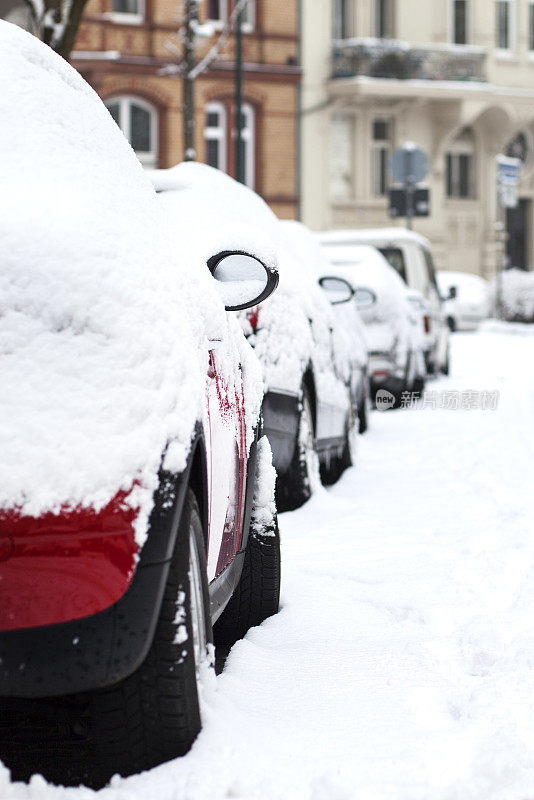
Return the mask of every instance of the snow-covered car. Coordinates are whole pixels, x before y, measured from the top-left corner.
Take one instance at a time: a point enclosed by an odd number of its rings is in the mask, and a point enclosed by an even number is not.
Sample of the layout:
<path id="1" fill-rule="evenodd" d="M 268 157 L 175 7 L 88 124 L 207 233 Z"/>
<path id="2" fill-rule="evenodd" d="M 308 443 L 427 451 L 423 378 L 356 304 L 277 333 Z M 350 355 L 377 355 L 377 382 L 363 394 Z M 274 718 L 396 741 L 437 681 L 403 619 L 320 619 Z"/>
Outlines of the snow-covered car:
<path id="1" fill-rule="evenodd" d="M 448 328 L 443 309 L 429 240 L 415 232 L 402 228 L 387 228 L 363 230 L 342 230 L 330 231 L 319 234 L 321 241 L 332 246 L 345 247 L 350 244 L 371 245 L 377 248 L 400 276 L 409 289 L 420 292 L 428 303 L 430 312 L 427 323 L 427 337 L 428 346 L 425 354 L 427 373 L 434 374 L 441 372 L 447 373 L 449 368 L 449 355 Z"/>
<path id="2" fill-rule="evenodd" d="M 480 324 L 489 315 L 489 284 L 484 278 L 474 274 L 455 271 L 439 270 L 437 274 L 438 284 L 443 301 L 443 307 L 448 326 L 451 331 L 460 330 L 476 330 Z"/>
<path id="3" fill-rule="evenodd" d="M 368 352 L 364 324 L 354 302 L 350 302 L 353 296 L 353 289 L 344 278 L 330 276 L 330 265 L 316 238 L 308 228 L 300 222 L 288 220 L 281 222 L 285 232 L 292 242 L 302 263 L 306 264 L 307 270 L 319 283 L 333 307 L 335 323 L 333 330 L 335 351 L 349 364 L 349 370 L 352 400 L 358 415 L 358 428 L 360 433 L 364 433 L 367 429 L 369 421 L 369 397 Z"/>
<path id="4" fill-rule="evenodd" d="M 277 476 L 277 504 L 281 510 L 296 508 L 306 500 L 320 480 L 319 470 L 330 483 L 349 463 L 356 417 L 350 393 L 350 362 L 335 344 L 336 320 L 330 305 L 301 255 L 275 215 L 258 195 L 218 170 L 189 162 L 164 170 L 152 171 L 151 177 L 162 201 L 168 206 L 171 217 L 178 218 L 185 208 L 197 211 L 200 218 L 210 217 L 225 225 L 239 219 L 242 228 L 262 229 L 267 245 L 276 250 L 281 283 L 276 294 L 239 316 L 244 331 L 262 364 L 266 389 L 263 405 L 263 428 L 271 444 Z M 184 184 L 190 187 L 186 200 L 182 190 Z"/>
<path id="5" fill-rule="evenodd" d="M 47 714 L 57 709 L 59 724 L 76 731 L 77 748 L 62 761 L 61 741 L 51 762 L 39 762 L 39 771 L 61 783 L 105 784 L 114 773 L 131 774 L 187 752 L 200 728 L 199 686 L 210 673 L 213 622 L 217 641 L 230 644 L 277 609 L 280 573 L 273 470 L 267 438 L 258 438 L 263 386 L 261 368 L 231 309 L 243 309 L 267 296 L 277 284 L 276 254 L 253 229 L 202 221 L 202 238 L 197 237 L 198 220 L 190 212 L 175 221 L 171 237 L 151 182 L 100 99 L 72 67 L 29 33 L 0 20 L 0 130 L 2 266 L 0 288 L 0 697 L 46 699 Z M 40 742 L 29 749 L 2 739 L 0 758 L 20 777 L 27 777 Z"/>
<path id="6" fill-rule="evenodd" d="M 421 311 L 415 308 L 410 299 L 405 285 L 396 272 L 375 247 L 363 245 L 332 246 L 328 243 L 323 245 L 324 252 L 330 262 L 329 275 L 346 279 L 354 290 L 354 300 L 366 328 L 366 336 L 369 352 L 369 372 L 372 396 L 376 403 L 377 392 L 382 389 L 393 395 L 396 406 L 400 404 L 403 392 L 421 392 L 425 380 L 424 347 L 421 324 Z"/>

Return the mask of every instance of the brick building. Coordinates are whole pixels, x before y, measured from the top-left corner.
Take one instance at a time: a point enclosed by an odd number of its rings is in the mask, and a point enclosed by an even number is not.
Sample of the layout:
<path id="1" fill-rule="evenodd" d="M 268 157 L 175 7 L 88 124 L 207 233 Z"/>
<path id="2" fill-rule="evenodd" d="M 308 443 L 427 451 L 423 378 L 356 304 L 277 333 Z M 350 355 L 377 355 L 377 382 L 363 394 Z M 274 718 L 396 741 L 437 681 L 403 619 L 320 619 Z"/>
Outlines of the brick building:
<path id="1" fill-rule="evenodd" d="M 184 12 L 183 0 L 89 0 L 71 59 L 72 63 L 99 94 L 146 166 L 169 167 L 183 159 L 182 79 L 165 72 L 180 61 L 181 46 L 176 35 Z M 297 113 L 300 78 L 298 0 L 249 0 L 243 29 L 245 174 L 247 184 L 261 194 L 281 218 L 292 218 L 298 215 L 297 164 Z M 234 122 L 235 38 L 232 34 L 218 57 L 196 81 L 196 147 L 199 160 L 234 174 Z M 213 35 L 198 38 L 197 61 L 211 48 L 233 8 L 234 0 L 204 0 L 200 4 L 200 23 L 211 22 L 202 28 Z"/>

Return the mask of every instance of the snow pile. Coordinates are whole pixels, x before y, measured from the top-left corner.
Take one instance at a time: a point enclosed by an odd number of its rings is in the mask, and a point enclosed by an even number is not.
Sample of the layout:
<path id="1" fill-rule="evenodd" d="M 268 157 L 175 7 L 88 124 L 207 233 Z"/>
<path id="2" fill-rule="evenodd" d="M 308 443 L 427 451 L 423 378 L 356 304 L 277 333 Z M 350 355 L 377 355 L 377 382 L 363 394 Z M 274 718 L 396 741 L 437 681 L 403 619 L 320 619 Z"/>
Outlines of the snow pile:
<path id="1" fill-rule="evenodd" d="M 490 302 L 493 315 L 498 313 L 499 293 L 503 317 L 506 321 L 522 323 L 534 323 L 534 272 L 528 272 L 518 269 L 510 269 L 505 271 L 499 276 L 493 279 L 490 285 Z M 498 287 L 500 282 L 500 290 Z"/>
<path id="2" fill-rule="evenodd" d="M 135 156 L 98 97 L 75 70 L 35 38 L 12 25 L 0 21 L 0 141 L 2 270 L 0 276 L 0 432 L 0 509 L 18 508 L 24 514 L 35 515 L 63 507 L 103 507 L 120 490 L 131 491 L 127 502 L 139 509 L 137 535 L 142 544 L 162 456 L 170 440 L 165 466 L 177 472 L 184 467 L 194 426 L 204 409 L 208 338 L 224 338 L 227 332 L 226 315 L 205 264 L 203 249 L 184 236 L 184 247 L 176 248 L 167 235 L 154 191 Z M 256 376 L 249 388 L 254 391 L 256 412 L 259 405 Z M 242 353 L 225 354 L 234 366 Z M 190 218 L 180 221 L 187 232 Z"/>
<path id="3" fill-rule="evenodd" d="M 253 512 L 251 523 L 251 529 L 257 536 L 274 535 L 276 515 L 275 494 L 276 472 L 273 466 L 270 442 L 266 436 L 262 436 L 258 442 L 255 480 L 254 487 Z"/>

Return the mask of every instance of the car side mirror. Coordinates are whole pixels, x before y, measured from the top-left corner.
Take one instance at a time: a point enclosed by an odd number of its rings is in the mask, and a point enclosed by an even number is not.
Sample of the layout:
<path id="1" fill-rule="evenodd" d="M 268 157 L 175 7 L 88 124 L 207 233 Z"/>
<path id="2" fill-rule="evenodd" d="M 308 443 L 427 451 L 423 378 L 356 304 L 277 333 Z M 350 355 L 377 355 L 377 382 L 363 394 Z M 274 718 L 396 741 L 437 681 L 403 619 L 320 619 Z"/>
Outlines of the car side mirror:
<path id="1" fill-rule="evenodd" d="M 374 292 L 366 288 L 359 287 L 354 290 L 354 300 L 356 305 L 358 309 L 368 308 L 376 303 L 377 299 Z"/>
<path id="2" fill-rule="evenodd" d="M 213 277 L 216 281 L 218 291 L 227 311 L 239 311 L 257 305 L 268 297 L 277 287 L 279 278 L 278 271 L 272 267 L 268 267 L 258 258 L 242 251 L 224 251 L 208 259 L 207 265 Z"/>
<path id="3" fill-rule="evenodd" d="M 333 305 L 345 303 L 352 299 L 354 292 L 353 288 L 345 279 L 336 277 L 325 277 L 327 276 L 319 278 L 319 283 L 321 287 L 326 293 L 330 303 Z"/>
<path id="4" fill-rule="evenodd" d="M 449 293 L 446 299 L 451 300 L 456 299 L 457 295 L 457 286 L 451 286 L 449 289 Z"/>

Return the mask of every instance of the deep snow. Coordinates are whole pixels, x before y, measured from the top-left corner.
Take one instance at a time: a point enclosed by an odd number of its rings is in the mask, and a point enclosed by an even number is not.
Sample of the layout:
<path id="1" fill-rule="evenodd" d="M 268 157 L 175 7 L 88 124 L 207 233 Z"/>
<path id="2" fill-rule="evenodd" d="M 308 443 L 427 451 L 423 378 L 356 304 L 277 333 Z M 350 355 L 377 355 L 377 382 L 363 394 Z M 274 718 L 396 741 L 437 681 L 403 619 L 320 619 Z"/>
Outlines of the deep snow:
<path id="1" fill-rule="evenodd" d="M 205 727 L 189 756 L 127 780 L 117 779 L 99 794 L 102 800 L 223 800 L 531 800 L 534 796 L 534 409 L 534 336 L 515 325 L 511 336 L 495 323 L 476 334 L 455 334 L 452 339 L 452 376 L 429 385 L 429 391 L 500 391 L 497 411 L 415 409 L 373 414 L 369 431 L 360 441 L 359 463 L 331 490 L 320 490 L 303 509 L 280 517 L 283 546 L 282 611 L 235 645 L 214 688 L 207 690 Z M 35 777 L 30 786 L 9 783 L 7 772 L 0 772 L 1 799 L 80 800 L 94 796 L 89 790 L 54 788 Z"/>

